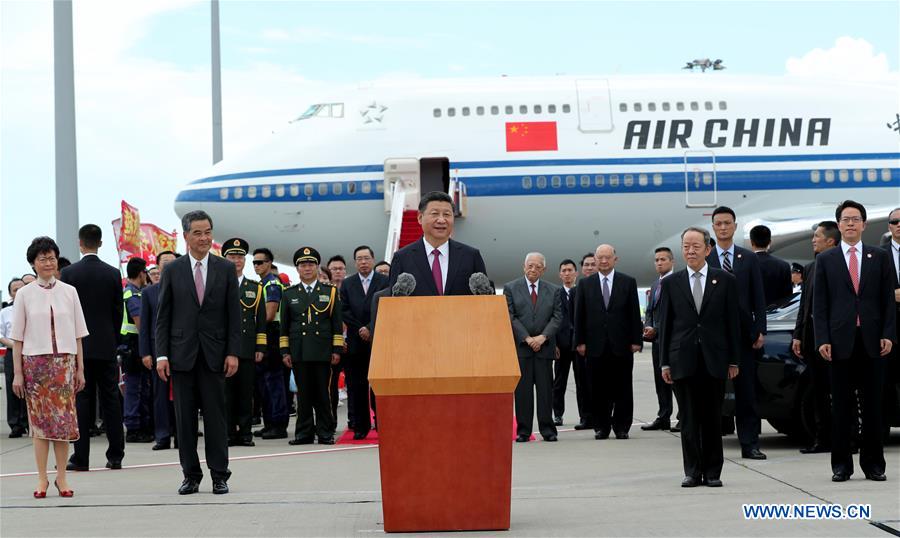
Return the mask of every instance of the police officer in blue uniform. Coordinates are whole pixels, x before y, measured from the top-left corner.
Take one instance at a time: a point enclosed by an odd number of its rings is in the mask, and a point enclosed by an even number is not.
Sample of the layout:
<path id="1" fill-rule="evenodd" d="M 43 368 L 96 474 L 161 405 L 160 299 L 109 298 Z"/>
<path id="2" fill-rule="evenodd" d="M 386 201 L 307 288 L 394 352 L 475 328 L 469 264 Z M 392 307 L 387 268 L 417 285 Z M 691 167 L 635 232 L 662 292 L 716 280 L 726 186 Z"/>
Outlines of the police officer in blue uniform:
<path id="1" fill-rule="evenodd" d="M 126 269 L 128 281 L 123 291 L 124 310 L 121 331 L 120 355 L 123 359 L 122 366 L 125 373 L 124 422 L 127 432 L 125 442 L 153 442 L 151 410 L 151 375 L 152 361 L 143 361 L 139 353 L 139 334 L 141 307 L 141 294 L 150 277 L 146 274 L 146 261 L 140 258 L 132 258 L 128 263 Z"/>

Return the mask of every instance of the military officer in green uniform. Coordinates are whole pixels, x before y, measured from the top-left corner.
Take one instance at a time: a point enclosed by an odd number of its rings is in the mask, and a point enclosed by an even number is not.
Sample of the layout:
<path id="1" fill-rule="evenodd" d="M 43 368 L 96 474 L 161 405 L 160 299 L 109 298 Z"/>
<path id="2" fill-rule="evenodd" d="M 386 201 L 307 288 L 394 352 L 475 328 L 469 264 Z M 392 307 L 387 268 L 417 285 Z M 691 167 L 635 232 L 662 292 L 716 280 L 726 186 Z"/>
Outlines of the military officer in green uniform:
<path id="1" fill-rule="evenodd" d="M 266 314 L 263 290 L 259 282 L 242 276 L 249 247 L 248 242 L 240 238 L 228 239 L 222 249 L 223 255 L 235 265 L 241 308 L 241 329 L 238 370 L 234 375 L 226 379 L 226 413 L 228 428 L 228 446 L 255 446 L 251 429 L 252 421 L 252 404 L 255 370 L 255 364 L 262 361 L 267 342 L 266 327 Z"/>
<path id="2" fill-rule="evenodd" d="M 321 258 L 319 253 L 313 247 L 302 247 L 295 252 L 293 259 L 300 278 L 300 283 L 285 290 L 282 296 L 281 308 L 280 347 L 285 365 L 291 367 L 298 386 L 299 406 L 294 439 L 288 442 L 292 445 L 311 444 L 316 436 L 320 444 L 334 444 L 336 422 L 331 403 L 331 384 L 338 381 L 332 377 L 331 365 L 339 363 L 343 345 L 340 297 L 336 287 L 318 282 L 318 268 Z"/>

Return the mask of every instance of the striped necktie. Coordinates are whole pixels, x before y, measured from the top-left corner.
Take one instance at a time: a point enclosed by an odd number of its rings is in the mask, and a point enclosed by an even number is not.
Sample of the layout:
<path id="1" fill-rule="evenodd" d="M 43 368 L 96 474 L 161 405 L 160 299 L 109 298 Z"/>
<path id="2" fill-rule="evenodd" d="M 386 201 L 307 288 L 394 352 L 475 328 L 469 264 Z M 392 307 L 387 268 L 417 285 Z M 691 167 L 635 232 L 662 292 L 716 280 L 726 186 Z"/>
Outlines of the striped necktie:
<path id="1" fill-rule="evenodd" d="M 729 257 L 729 251 L 724 251 L 723 254 L 723 269 L 729 272 L 729 273 L 733 273 L 733 269 L 732 264 Z"/>

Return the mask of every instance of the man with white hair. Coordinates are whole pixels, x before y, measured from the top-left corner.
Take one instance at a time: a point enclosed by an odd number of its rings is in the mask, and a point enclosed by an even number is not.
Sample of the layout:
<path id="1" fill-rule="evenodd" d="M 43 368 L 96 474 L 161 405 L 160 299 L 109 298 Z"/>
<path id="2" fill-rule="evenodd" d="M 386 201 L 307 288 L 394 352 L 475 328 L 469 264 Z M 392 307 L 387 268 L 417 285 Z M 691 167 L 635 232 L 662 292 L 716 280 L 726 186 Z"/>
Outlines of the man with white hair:
<path id="1" fill-rule="evenodd" d="M 555 336 L 562 321 L 562 305 L 559 286 L 540 279 L 546 267 L 546 259 L 542 253 L 532 252 L 526 256 L 523 269 L 525 277 L 506 283 L 503 292 L 507 301 L 520 368 L 521 376 L 515 391 L 515 408 L 517 427 L 517 442 L 526 442 L 530 439 L 533 425 L 535 391 L 537 402 L 537 413 L 539 430 L 545 441 L 557 442 L 557 431 L 552 418 L 553 362 L 555 355 Z"/>

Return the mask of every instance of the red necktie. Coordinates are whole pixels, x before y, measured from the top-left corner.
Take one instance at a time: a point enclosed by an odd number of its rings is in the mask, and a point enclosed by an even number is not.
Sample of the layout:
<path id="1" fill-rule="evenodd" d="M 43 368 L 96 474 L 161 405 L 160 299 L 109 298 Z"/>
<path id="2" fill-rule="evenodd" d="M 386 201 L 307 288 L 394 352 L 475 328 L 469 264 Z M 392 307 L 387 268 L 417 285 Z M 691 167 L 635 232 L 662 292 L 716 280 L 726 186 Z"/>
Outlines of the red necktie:
<path id="1" fill-rule="evenodd" d="M 858 260 L 856 254 L 857 250 L 855 246 L 854 246 L 849 249 L 849 271 L 851 280 L 854 290 L 857 295 L 859 294 L 859 269 Z M 858 314 L 856 325 L 860 327 L 860 320 Z"/>
<path id="2" fill-rule="evenodd" d="M 438 295 L 444 295 L 443 284 L 442 273 L 439 258 L 441 252 L 434 248 L 433 253 L 432 274 Z"/>
<path id="3" fill-rule="evenodd" d="M 531 283 L 531 299 L 533 307 L 536 306 L 537 299 L 536 286 L 534 283 Z"/>
<path id="4" fill-rule="evenodd" d="M 195 272 L 194 277 L 195 283 L 195 287 L 199 304 L 202 305 L 205 291 L 205 285 L 203 281 L 202 272 L 202 264 L 198 261 L 195 265 Z"/>

